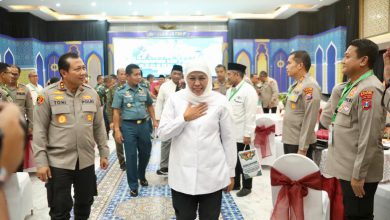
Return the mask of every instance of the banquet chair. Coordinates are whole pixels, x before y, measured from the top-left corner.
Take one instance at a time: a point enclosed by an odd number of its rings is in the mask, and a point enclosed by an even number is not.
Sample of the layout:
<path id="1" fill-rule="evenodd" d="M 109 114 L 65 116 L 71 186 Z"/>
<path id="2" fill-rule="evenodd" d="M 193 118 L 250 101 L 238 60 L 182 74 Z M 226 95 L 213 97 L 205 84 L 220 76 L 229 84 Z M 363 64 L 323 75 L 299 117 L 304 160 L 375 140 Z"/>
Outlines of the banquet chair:
<path id="1" fill-rule="evenodd" d="M 277 158 L 275 140 L 275 133 L 271 133 L 268 137 L 268 144 L 270 148 L 271 154 L 272 155 L 262 158 L 262 156 L 260 157 L 261 163 L 261 165 L 264 165 L 271 166 L 272 164 L 276 159 Z M 276 124 L 269 118 L 258 118 L 256 121 L 256 126 L 259 127 L 263 127 L 261 126 L 268 127 Z M 260 149 L 256 147 L 256 148 L 258 151 L 258 155 L 262 155 Z M 256 132 L 255 133 L 255 135 L 258 135 Z"/>
<path id="2" fill-rule="evenodd" d="M 24 172 L 19 172 L 11 175 L 7 182 L 5 183 L 4 188 L 5 194 L 6 196 L 8 209 L 10 217 L 10 220 L 23 220 L 27 216 L 33 214 L 33 209 L 32 188 L 32 184 L 28 173 Z"/>
<path id="3" fill-rule="evenodd" d="M 306 157 L 298 154 L 287 154 L 278 158 L 274 163 L 272 167 L 280 172 L 289 178 L 293 181 L 297 181 L 306 176 L 315 172 L 320 171 L 318 167 L 313 161 Z M 330 203 L 328 195 L 325 191 L 317 190 L 308 188 L 308 194 L 303 198 L 304 214 L 305 220 L 330 220 Z M 283 186 L 272 186 L 272 199 L 274 207 L 275 207 L 279 192 Z"/>

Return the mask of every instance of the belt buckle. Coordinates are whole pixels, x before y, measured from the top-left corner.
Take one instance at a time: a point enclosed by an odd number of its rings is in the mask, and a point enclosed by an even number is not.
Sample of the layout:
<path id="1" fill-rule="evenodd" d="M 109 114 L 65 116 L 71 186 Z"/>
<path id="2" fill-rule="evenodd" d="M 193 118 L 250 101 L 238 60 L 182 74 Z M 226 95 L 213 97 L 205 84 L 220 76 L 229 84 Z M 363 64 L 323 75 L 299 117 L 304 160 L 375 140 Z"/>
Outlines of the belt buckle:
<path id="1" fill-rule="evenodd" d="M 142 122 L 142 120 L 137 120 L 137 124 L 141 124 Z"/>

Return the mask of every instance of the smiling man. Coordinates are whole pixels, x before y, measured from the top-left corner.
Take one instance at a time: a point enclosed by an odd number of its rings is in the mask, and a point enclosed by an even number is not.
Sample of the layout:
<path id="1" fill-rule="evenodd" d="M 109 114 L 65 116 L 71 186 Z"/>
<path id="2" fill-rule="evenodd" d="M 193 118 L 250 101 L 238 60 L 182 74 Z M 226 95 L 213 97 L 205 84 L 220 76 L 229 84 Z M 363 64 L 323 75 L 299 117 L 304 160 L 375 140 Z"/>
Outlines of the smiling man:
<path id="1" fill-rule="evenodd" d="M 370 40 L 364 39 L 356 39 L 351 42 L 345 53 L 342 61 L 343 67 L 343 74 L 347 76 L 349 80 L 344 86 L 341 95 L 337 102 L 336 110 L 333 112 L 332 123 L 329 128 L 330 132 L 329 150 L 326 163 L 326 169 L 330 175 L 337 177 L 340 181 L 343 193 L 343 198 L 346 217 L 348 220 L 357 219 L 373 219 L 374 196 L 379 182 L 383 177 L 383 166 L 384 156 L 382 142 L 382 136 L 385 120 L 385 110 L 381 104 L 384 89 L 382 84 L 374 74 L 372 70 L 378 54 L 378 46 Z M 332 92 L 332 96 L 340 90 L 337 86 Z"/>
<path id="2" fill-rule="evenodd" d="M 86 68 L 82 59 L 76 53 L 66 53 L 59 58 L 58 65 L 62 80 L 45 88 L 37 98 L 37 104 L 34 110 L 33 148 L 37 169 L 37 176 L 41 181 L 46 182 L 47 195 L 51 219 L 69 219 L 73 204 L 71 189 L 72 184 L 74 189 L 74 219 L 88 219 L 97 189 L 95 171 L 95 142 L 99 150 L 100 160 L 100 167 L 105 170 L 108 166 L 108 149 L 102 112 L 98 95 L 92 87 L 83 83 L 85 78 Z"/>

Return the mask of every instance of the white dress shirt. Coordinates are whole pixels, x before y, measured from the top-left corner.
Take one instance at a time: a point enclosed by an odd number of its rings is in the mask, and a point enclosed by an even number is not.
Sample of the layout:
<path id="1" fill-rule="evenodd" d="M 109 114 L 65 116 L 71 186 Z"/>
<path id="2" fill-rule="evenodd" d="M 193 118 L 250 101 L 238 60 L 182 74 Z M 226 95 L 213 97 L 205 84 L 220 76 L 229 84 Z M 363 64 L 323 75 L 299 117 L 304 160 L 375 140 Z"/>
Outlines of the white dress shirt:
<path id="1" fill-rule="evenodd" d="M 208 104 L 207 114 L 194 120 L 186 122 L 183 115 L 187 108 L 188 102 L 185 98 L 185 89 L 171 95 L 167 101 L 163 111 L 158 131 L 159 137 L 164 141 L 172 138 L 169 160 L 169 177 L 168 179 L 170 187 L 176 191 L 191 195 L 207 194 L 215 192 L 222 189 L 230 184 L 230 177 L 235 177 L 235 169 L 237 157 L 236 146 L 233 134 L 233 125 L 229 103 L 224 96 L 216 92 L 212 91 Z"/>
<path id="2" fill-rule="evenodd" d="M 230 88 L 227 92 L 226 96 L 231 104 L 233 113 L 234 131 L 234 136 L 237 143 L 243 143 L 244 137 L 250 137 L 252 142 L 254 139 L 254 133 L 256 126 L 256 111 L 258 99 L 257 91 L 252 86 L 243 80 L 235 87 L 238 91 L 233 95 L 233 91 L 234 87 Z"/>
<path id="3" fill-rule="evenodd" d="M 161 85 L 157 98 L 155 108 L 155 116 L 156 120 L 160 120 L 161 119 L 161 115 L 163 111 L 164 106 L 169 96 L 173 93 L 175 93 L 177 85 L 171 80 L 168 81 Z"/>
<path id="4" fill-rule="evenodd" d="M 39 94 L 42 92 L 43 88 L 41 85 L 37 84 L 37 86 L 33 85 L 32 83 L 28 83 L 26 86 L 29 88 L 32 98 L 33 103 L 34 107 L 36 105 L 36 101 Z"/>

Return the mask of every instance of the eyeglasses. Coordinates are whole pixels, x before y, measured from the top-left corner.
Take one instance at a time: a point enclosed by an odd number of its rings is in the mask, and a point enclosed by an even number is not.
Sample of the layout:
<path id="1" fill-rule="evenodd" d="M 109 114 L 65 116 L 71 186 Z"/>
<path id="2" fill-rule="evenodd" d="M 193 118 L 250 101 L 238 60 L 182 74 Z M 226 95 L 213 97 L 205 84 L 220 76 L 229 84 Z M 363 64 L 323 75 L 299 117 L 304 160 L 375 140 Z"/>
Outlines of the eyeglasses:
<path id="1" fill-rule="evenodd" d="M 28 76 L 31 77 L 38 77 L 38 75 L 30 75 L 32 76 Z"/>

